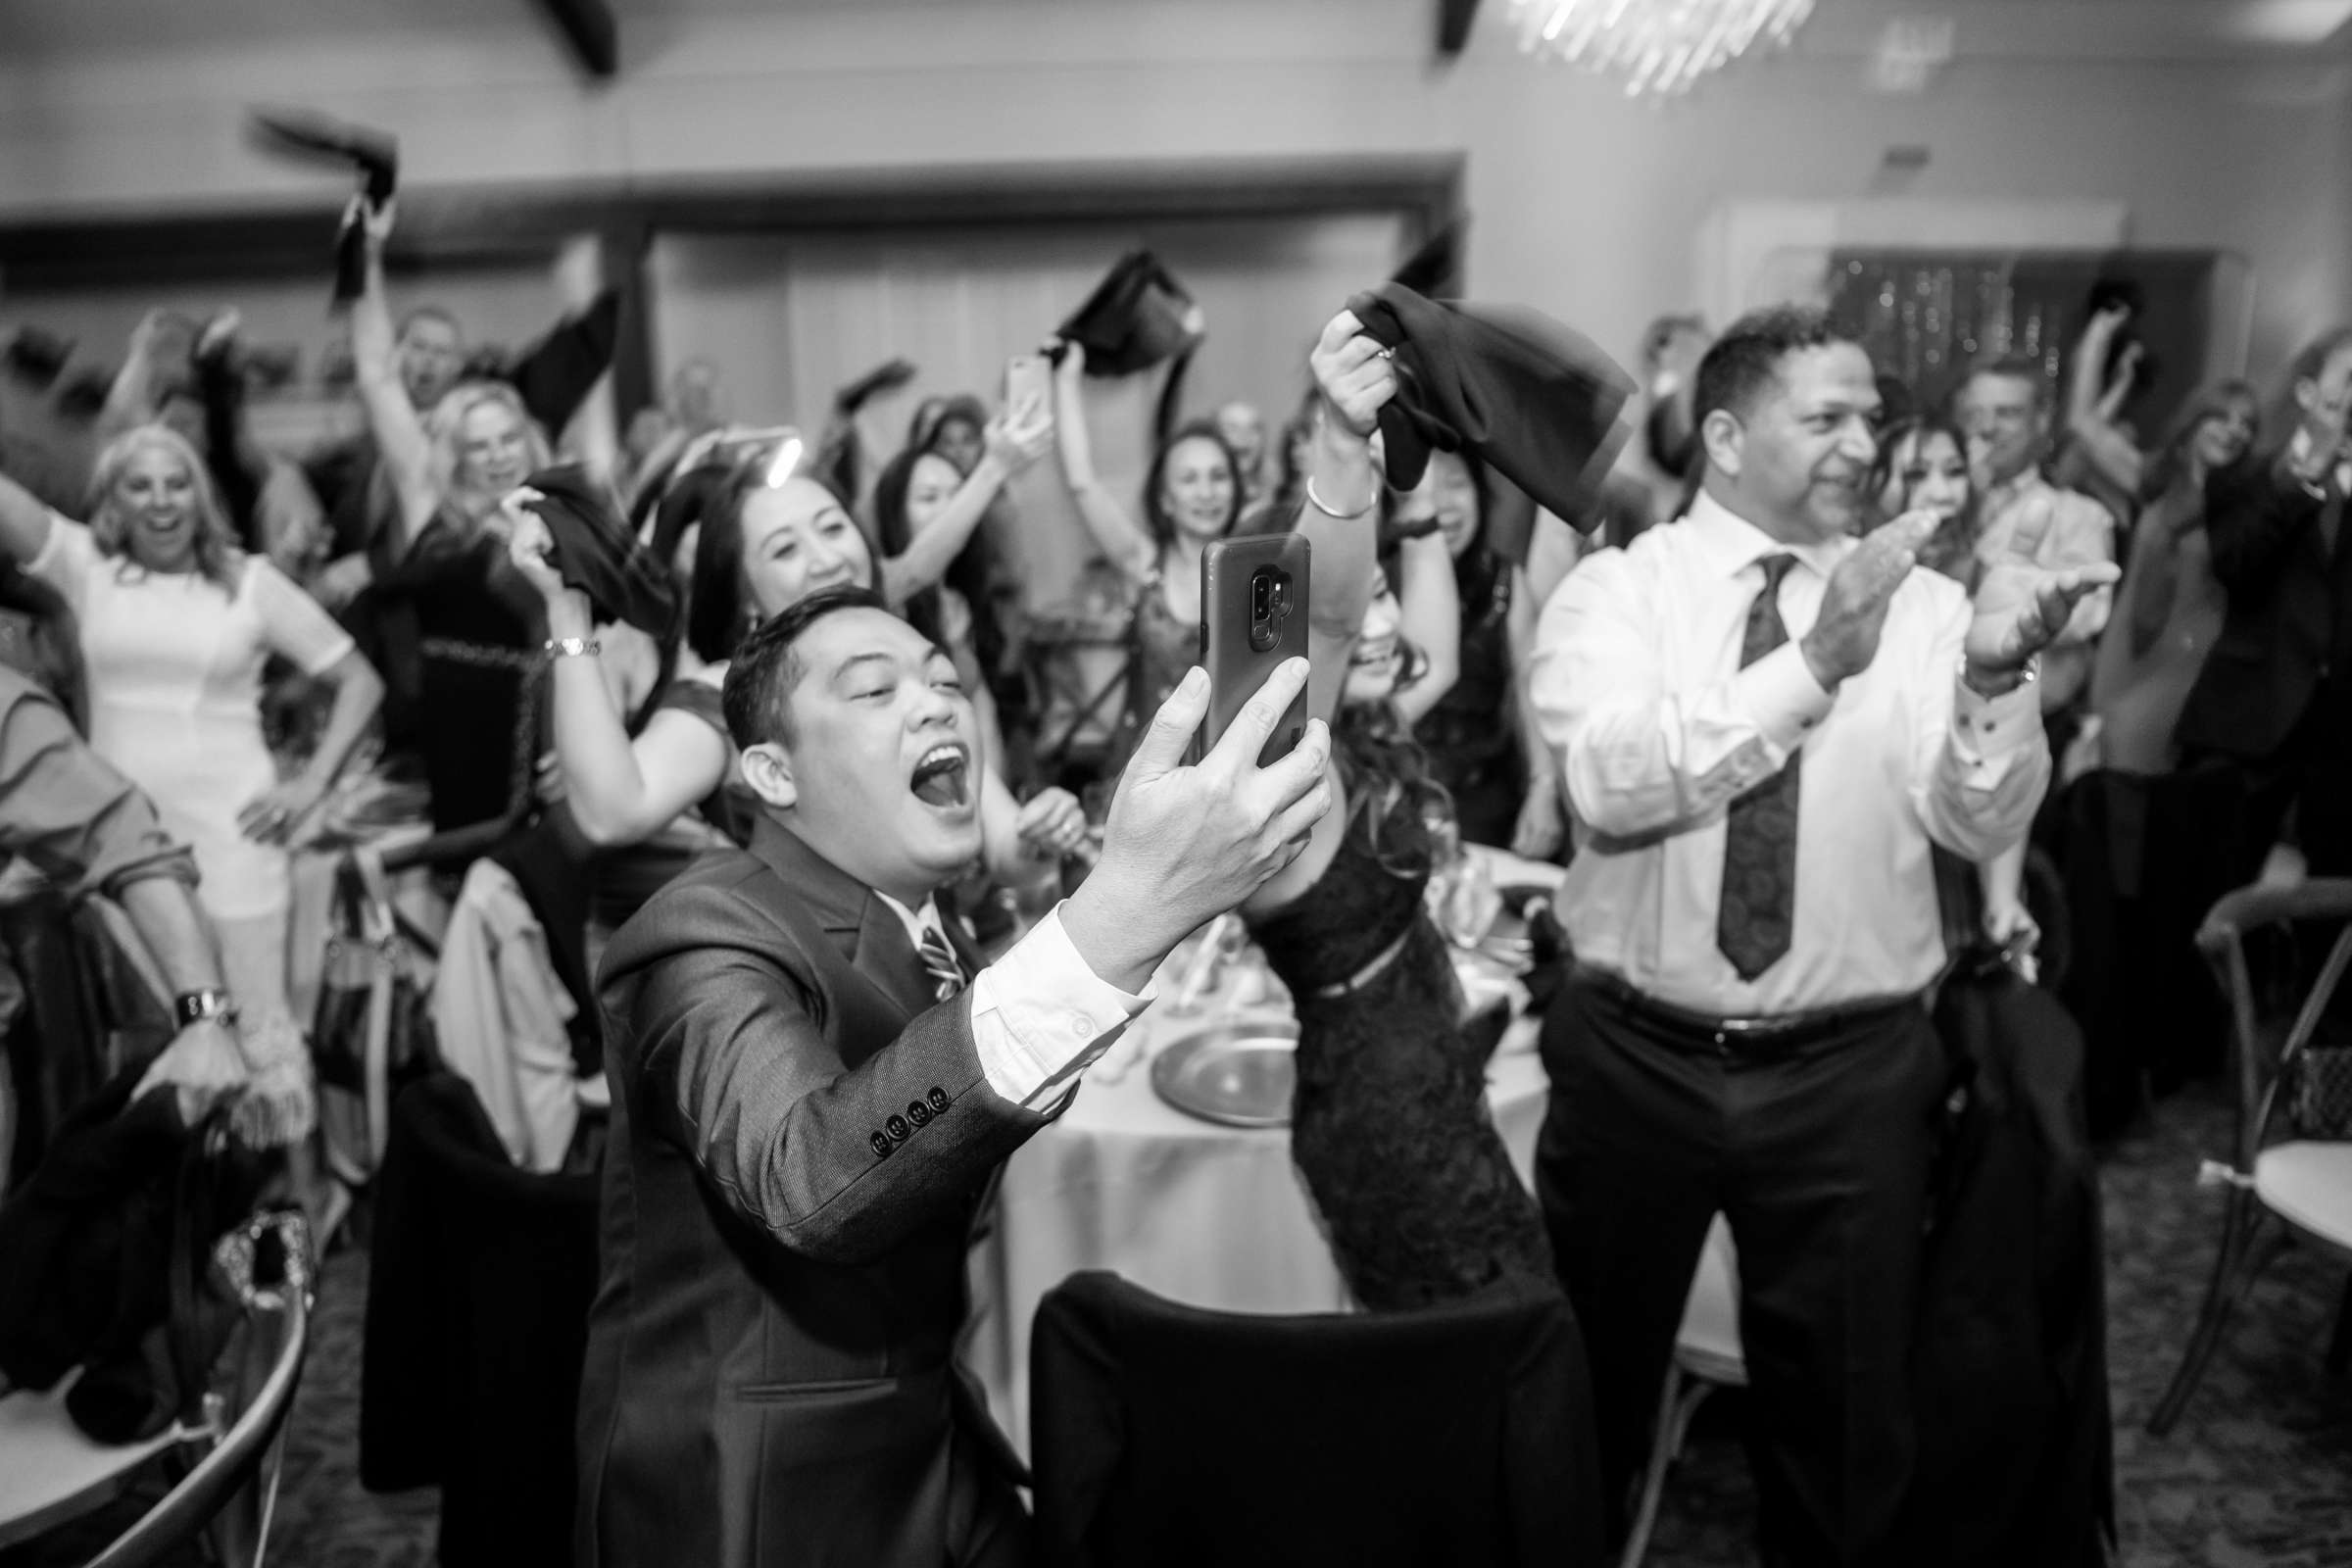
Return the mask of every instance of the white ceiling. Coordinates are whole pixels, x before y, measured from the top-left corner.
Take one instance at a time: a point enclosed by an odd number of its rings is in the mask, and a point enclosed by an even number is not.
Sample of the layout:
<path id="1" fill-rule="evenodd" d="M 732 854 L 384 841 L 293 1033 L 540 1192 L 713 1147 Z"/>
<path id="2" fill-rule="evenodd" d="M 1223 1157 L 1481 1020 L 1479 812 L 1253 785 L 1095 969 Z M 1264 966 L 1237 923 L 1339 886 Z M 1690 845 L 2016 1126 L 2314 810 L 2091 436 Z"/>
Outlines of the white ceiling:
<path id="1" fill-rule="evenodd" d="M 2304 49 L 2343 33 L 2352 0 L 1822 0 L 1802 38 L 1806 48 L 1843 51 L 1864 46 L 1892 16 L 1951 17 L 1962 54 L 2052 53 L 2077 58 L 2110 53 L 2126 57 L 2216 50 L 2259 53 Z M 0 66 L 35 59 L 234 43 L 247 39 L 308 40 L 424 33 L 456 37 L 547 25 L 535 0 L 0 0 Z M 671 34 L 699 19 L 876 6 L 976 7 L 1036 4 L 1039 0 L 610 0 L 619 19 L 625 57 L 632 24 Z M 1070 6 L 1181 6 L 1190 0 L 1057 0 Z M 1508 0 L 1485 0 L 1481 27 L 1500 26 Z M 1252 0 L 1256 5 L 1313 5 L 1344 12 L 1348 0 Z"/>

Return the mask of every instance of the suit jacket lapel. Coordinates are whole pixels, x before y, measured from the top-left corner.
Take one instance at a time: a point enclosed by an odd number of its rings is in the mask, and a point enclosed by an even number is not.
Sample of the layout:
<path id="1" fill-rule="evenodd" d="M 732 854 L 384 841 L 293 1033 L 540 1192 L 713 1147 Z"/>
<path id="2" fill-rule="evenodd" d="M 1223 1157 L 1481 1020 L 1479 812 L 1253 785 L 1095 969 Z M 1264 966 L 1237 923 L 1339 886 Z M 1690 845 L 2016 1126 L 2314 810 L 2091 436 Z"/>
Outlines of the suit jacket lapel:
<path id="1" fill-rule="evenodd" d="M 815 852 L 783 825 L 764 815 L 758 823 L 749 849 L 795 891 L 834 944 L 835 953 L 905 1020 L 934 1005 L 931 982 L 902 920 L 874 892 Z"/>

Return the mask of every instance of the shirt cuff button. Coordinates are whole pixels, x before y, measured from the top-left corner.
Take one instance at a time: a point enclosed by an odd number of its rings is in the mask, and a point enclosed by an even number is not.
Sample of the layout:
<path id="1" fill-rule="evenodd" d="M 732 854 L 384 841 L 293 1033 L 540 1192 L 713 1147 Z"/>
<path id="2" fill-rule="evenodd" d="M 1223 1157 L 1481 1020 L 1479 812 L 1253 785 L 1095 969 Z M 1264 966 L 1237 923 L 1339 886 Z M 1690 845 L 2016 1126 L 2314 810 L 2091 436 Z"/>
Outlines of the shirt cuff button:
<path id="1" fill-rule="evenodd" d="M 1070 1018 L 1070 1031 L 1073 1037 L 1082 1040 L 1090 1039 L 1096 1033 L 1096 1027 L 1092 1018 L 1080 1013 L 1073 1013 Z"/>

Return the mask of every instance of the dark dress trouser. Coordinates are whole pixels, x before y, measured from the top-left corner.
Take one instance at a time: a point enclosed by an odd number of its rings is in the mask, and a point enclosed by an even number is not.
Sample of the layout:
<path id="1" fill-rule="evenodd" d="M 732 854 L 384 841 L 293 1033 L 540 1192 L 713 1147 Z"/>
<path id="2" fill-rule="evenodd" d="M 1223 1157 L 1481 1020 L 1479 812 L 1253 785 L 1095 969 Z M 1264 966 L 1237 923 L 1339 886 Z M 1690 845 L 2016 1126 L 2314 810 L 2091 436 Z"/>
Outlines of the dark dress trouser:
<path id="1" fill-rule="evenodd" d="M 1752 1456 L 1766 1563 L 1805 1565 L 1879 1561 L 1903 1496 L 1912 1451 L 1908 1365 L 1932 1152 L 1946 1081 L 1945 1057 L 1923 1005 L 1909 1004 L 1851 1014 L 1761 1044 L 1717 1036 L 1583 981 L 1566 984 L 1551 1004 L 1542 1045 L 1552 1092 L 1537 1153 L 1538 1188 L 1562 1280 L 1587 1338 L 1607 1497 L 1620 1510 L 1646 1458 L 1649 1433 L 1698 1252 L 1713 1213 L 1725 1213 L 1738 1247 L 1741 1332 L 1754 1406 Z"/>

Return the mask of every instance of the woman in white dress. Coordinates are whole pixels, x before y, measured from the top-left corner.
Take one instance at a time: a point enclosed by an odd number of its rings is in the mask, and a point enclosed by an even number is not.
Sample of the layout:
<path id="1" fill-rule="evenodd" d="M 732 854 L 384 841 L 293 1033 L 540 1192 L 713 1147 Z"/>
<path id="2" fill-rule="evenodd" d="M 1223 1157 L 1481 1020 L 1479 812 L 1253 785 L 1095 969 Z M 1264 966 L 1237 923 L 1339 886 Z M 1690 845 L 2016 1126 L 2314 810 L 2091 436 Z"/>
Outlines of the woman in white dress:
<path id="1" fill-rule="evenodd" d="M 91 746 L 149 796 L 166 830 L 192 847 L 201 876 L 200 898 L 220 933 L 225 972 L 242 1013 L 242 1034 L 258 1074 L 247 1129 L 256 1143 L 298 1147 L 313 1121 L 308 1057 L 285 997 L 291 837 L 325 794 L 378 704 L 382 685 L 345 631 L 268 560 L 238 550 L 200 458 L 180 435 L 149 423 L 110 442 L 96 462 L 87 525 L 65 518 L 0 475 L 0 547 L 58 590 L 74 611 L 87 680 Z M 264 739 L 260 707 L 264 664 L 272 653 L 335 687 L 332 710 L 317 751 L 300 772 L 282 780 Z"/>

